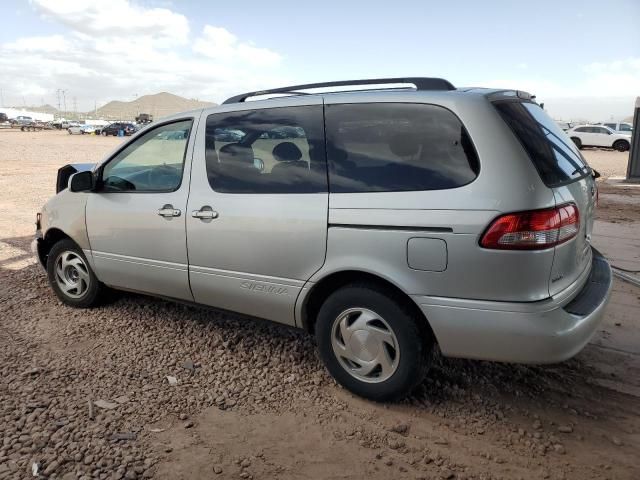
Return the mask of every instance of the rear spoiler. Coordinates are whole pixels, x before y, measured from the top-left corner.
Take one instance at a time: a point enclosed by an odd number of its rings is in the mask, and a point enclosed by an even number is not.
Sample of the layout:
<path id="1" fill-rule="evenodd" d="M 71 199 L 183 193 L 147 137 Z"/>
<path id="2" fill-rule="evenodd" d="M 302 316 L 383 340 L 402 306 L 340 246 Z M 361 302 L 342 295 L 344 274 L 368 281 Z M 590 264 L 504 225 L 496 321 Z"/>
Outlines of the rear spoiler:
<path id="1" fill-rule="evenodd" d="M 78 172 L 85 171 L 89 171 L 94 168 L 95 164 L 91 163 L 83 163 L 79 164 L 69 164 L 62 167 L 58 170 L 56 184 L 56 194 L 63 190 L 67 188 L 69 179 L 72 175 Z"/>

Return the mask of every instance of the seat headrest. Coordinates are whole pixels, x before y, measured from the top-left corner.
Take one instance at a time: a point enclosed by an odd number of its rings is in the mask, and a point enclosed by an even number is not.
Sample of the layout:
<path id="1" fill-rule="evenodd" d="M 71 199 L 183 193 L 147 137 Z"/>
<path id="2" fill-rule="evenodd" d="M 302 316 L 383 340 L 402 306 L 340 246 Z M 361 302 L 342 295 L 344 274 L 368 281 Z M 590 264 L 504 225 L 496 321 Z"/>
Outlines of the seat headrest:
<path id="1" fill-rule="evenodd" d="M 253 165 L 254 159 L 253 150 L 250 146 L 242 145 L 238 143 L 230 143 L 220 148 L 218 154 L 220 163 L 240 163 Z"/>
<path id="2" fill-rule="evenodd" d="M 409 132 L 403 132 L 392 135 L 389 141 L 389 148 L 394 155 L 401 157 L 405 157 L 414 155 L 420 151 L 420 142 L 419 137 L 417 134 Z"/>
<path id="3" fill-rule="evenodd" d="M 300 149 L 294 143 L 290 142 L 282 142 L 274 147 L 272 151 L 273 157 L 278 161 L 299 161 L 302 157 L 302 153 Z"/>

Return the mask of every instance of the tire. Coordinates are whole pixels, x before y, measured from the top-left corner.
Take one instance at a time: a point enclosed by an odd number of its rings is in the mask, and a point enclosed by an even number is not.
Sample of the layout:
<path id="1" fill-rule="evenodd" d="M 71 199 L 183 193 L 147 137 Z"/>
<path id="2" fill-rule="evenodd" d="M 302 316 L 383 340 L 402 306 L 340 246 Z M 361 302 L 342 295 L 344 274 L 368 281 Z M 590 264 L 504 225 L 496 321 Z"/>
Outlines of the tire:
<path id="1" fill-rule="evenodd" d="M 571 139 L 574 143 L 578 149 L 582 149 L 582 143 L 580 139 L 576 137 L 571 137 Z"/>
<path id="2" fill-rule="evenodd" d="M 357 395 L 376 401 L 392 401 L 406 396 L 423 380 L 430 365 L 435 342 L 424 326 L 424 320 L 408 306 L 405 299 L 372 283 L 358 283 L 345 286 L 331 294 L 321 306 L 316 323 L 316 337 L 320 356 L 332 376 L 344 387 Z M 349 334 L 350 342 L 344 337 Z M 339 353 L 347 355 L 349 359 Z"/>
<path id="3" fill-rule="evenodd" d="M 629 150 L 630 148 L 630 143 L 624 140 L 618 140 L 613 143 L 613 148 L 618 151 L 621 152 L 625 152 Z"/>
<path id="4" fill-rule="evenodd" d="M 100 304 L 106 297 L 107 288 L 97 279 L 81 249 L 71 239 L 64 239 L 55 243 L 48 254 L 47 263 L 47 273 L 49 282 L 57 297 L 66 305 L 77 308 L 91 308 Z M 70 288 L 64 290 L 61 285 L 65 285 Z"/>

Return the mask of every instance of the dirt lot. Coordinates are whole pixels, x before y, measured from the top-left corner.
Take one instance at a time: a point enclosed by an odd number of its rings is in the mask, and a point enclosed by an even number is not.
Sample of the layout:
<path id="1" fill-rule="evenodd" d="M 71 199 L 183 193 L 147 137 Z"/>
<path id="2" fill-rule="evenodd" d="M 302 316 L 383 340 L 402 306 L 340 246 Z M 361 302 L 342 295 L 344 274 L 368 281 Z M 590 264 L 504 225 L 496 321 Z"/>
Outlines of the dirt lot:
<path id="1" fill-rule="evenodd" d="M 426 380 L 409 400 L 382 406 L 356 398 L 337 386 L 324 370 L 307 335 L 278 325 L 133 295 L 123 295 L 103 308 L 83 312 L 61 306 L 48 287 L 44 275 L 29 254 L 35 212 L 54 191 L 56 168 L 70 162 L 96 161 L 120 142 L 118 138 L 71 136 L 61 132 L 0 132 L 0 388 L 0 478 L 31 478 L 34 462 L 42 477 L 120 479 L 270 478 L 287 479 L 324 478 L 357 479 L 475 478 L 640 479 L 640 290 L 618 280 L 605 322 L 591 344 L 572 361 L 545 367 L 509 365 L 439 358 Z M 601 185 L 601 225 L 638 230 L 638 188 L 618 189 Z M 584 151 L 591 164 L 605 176 L 625 174 L 626 153 Z M 177 377 L 178 385 L 168 385 L 167 375 Z"/>

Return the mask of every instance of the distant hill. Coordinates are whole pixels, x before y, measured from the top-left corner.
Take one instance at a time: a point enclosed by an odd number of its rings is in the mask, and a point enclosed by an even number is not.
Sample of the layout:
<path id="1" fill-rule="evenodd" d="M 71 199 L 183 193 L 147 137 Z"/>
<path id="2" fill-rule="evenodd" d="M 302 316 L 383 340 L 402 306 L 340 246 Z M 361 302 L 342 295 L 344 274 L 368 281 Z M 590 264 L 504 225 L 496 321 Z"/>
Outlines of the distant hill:
<path id="1" fill-rule="evenodd" d="M 633 122 L 633 116 L 630 116 L 626 118 L 622 121 L 626 122 L 631 123 Z"/>
<path id="2" fill-rule="evenodd" d="M 59 112 L 56 108 L 49 104 L 45 104 L 40 106 L 16 106 L 11 108 L 33 112 L 45 113 L 55 115 Z"/>
<path id="3" fill-rule="evenodd" d="M 188 99 L 180 96 L 165 92 L 155 94 L 142 96 L 130 102 L 112 101 L 97 109 L 97 117 L 107 119 L 132 120 L 140 113 L 148 113 L 154 116 L 154 119 L 184 111 L 216 105 L 215 103 L 207 102 L 194 99 Z"/>

